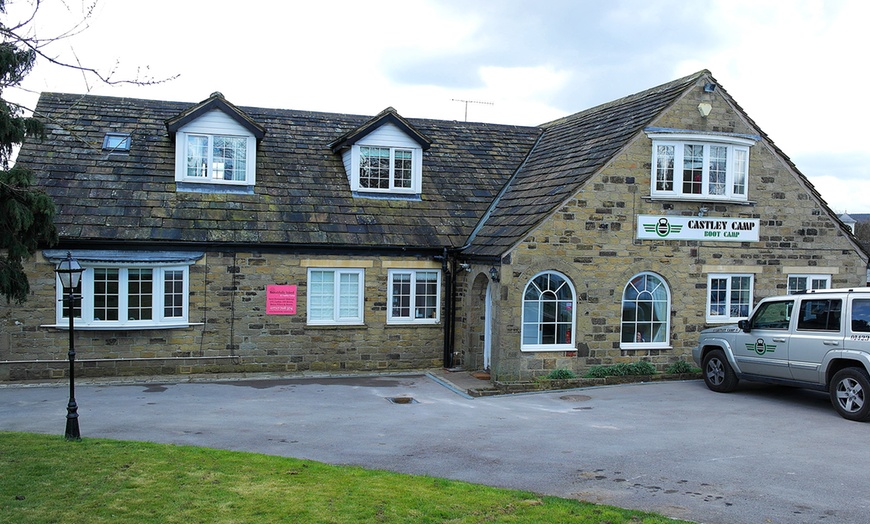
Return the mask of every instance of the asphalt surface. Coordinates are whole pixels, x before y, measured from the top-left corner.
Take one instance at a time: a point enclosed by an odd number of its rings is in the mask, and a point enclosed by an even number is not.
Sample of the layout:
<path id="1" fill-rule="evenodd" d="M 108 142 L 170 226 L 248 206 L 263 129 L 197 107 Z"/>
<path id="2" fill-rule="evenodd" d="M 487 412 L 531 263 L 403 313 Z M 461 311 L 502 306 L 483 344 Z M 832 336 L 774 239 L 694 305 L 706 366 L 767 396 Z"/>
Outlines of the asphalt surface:
<path id="1" fill-rule="evenodd" d="M 470 399 L 441 375 L 249 380 L 174 383 L 78 384 L 76 390 L 82 436 L 193 445 L 253 452 L 447 478 L 651 511 L 703 523 L 865 523 L 870 509 L 870 425 L 840 419 L 823 393 L 762 385 L 744 385 L 733 394 L 714 394 L 700 381 L 639 384 Z M 59 385 L 0 386 L 0 430 L 63 434 L 69 386 Z M 396 404 L 387 399 L 398 397 L 414 401 Z"/>

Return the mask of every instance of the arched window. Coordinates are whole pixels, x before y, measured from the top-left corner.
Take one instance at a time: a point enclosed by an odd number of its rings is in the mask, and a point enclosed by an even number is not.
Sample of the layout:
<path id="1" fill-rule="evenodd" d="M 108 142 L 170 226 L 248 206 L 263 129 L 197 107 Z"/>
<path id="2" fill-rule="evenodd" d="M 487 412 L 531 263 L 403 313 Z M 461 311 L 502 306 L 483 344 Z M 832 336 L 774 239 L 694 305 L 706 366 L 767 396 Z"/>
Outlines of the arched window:
<path id="1" fill-rule="evenodd" d="M 565 276 L 554 272 L 545 272 L 534 277 L 527 285 L 523 297 L 522 351 L 548 351 L 574 349 L 574 289 Z"/>
<path id="2" fill-rule="evenodd" d="M 650 347 L 667 347 L 669 343 L 670 303 L 670 293 L 667 285 L 661 277 L 653 273 L 642 273 L 633 277 L 625 287 L 622 300 L 621 343 L 621 348 L 626 349 Z"/>

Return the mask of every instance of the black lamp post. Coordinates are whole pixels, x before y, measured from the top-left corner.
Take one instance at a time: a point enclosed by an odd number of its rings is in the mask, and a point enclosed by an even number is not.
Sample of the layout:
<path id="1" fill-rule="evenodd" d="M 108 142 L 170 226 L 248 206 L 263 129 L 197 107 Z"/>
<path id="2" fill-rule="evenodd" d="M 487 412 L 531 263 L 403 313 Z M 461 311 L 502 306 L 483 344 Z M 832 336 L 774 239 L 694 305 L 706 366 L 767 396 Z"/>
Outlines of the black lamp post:
<path id="1" fill-rule="evenodd" d="M 78 420 L 77 405 L 75 400 L 74 371 L 75 352 L 74 341 L 74 315 L 75 289 L 79 284 L 84 269 L 72 256 L 68 251 L 66 258 L 61 261 L 55 270 L 67 295 L 67 313 L 69 321 L 69 349 L 68 356 L 69 362 L 70 390 L 65 435 L 66 440 L 81 440 Z"/>

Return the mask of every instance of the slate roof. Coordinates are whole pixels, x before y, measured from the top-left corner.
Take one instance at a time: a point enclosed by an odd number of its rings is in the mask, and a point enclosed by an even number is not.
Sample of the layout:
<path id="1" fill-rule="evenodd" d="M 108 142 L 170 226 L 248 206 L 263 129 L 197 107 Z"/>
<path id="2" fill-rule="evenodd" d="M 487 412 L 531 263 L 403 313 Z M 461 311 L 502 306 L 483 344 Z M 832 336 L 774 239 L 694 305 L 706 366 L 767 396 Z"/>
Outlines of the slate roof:
<path id="1" fill-rule="evenodd" d="M 371 117 L 341 114 L 243 107 L 237 109 L 266 132 L 258 145 L 256 184 L 252 194 L 176 192 L 174 140 L 167 129 L 167 122 L 176 122 L 198 104 L 43 92 L 34 114 L 47 124 L 47 139 L 25 143 L 17 161 L 33 169 L 38 183 L 54 200 L 59 211 L 56 219 L 62 243 L 145 245 L 208 245 L 311 246 L 329 248 L 452 248 L 462 246 L 500 189 L 522 162 L 541 132 L 540 128 L 417 119 L 404 120 L 432 144 L 424 154 L 422 194 L 419 200 L 354 198 L 340 154 L 329 146 L 370 121 Z M 100 148 L 106 132 L 132 133 L 129 154 L 110 154 Z"/>
<path id="2" fill-rule="evenodd" d="M 580 112 L 542 126 L 544 133 L 528 159 L 511 180 L 506 190 L 493 204 L 485 220 L 476 232 L 465 254 L 481 256 L 501 256 L 530 233 L 530 231 L 563 205 L 593 175 L 673 102 L 710 72 L 700 72 L 642 92 Z"/>
<path id="3" fill-rule="evenodd" d="M 24 144 L 17 161 L 34 169 L 37 181 L 57 203 L 61 245 L 134 245 L 287 247 L 439 250 L 443 248 L 461 249 L 466 256 L 501 258 L 562 206 L 600 169 L 691 87 L 702 81 L 718 82 L 705 70 L 537 127 L 402 118 L 392 107 L 371 118 L 366 116 L 233 106 L 217 95 L 198 104 L 52 93 L 42 94 L 34 115 L 46 122 L 47 139 Z M 170 133 L 209 107 L 224 108 L 259 137 L 256 183 L 252 194 L 176 191 L 174 141 Z M 422 198 L 358 198 L 352 194 L 340 151 L 385 122 L 395 123 L 424 147 Z M 716 87 L 774 150 L 835 221 L 839 221 L 813 186 L 720 86 Z M 100 148 L 106 132 L 132 133 L 132 144 L 128 154 L 112 154 Z"/>

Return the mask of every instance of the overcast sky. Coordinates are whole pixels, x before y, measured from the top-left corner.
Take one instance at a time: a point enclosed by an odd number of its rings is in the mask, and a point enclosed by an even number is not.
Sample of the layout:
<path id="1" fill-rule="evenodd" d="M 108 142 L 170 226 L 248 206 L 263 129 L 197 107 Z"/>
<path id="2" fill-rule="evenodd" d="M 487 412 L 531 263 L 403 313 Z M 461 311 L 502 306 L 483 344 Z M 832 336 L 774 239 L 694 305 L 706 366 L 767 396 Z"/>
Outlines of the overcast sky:
<path id="1" fill-rule="evenodd" d="M 42 61 L 26 79 L 25 90 L 7 90 L 3 96 L 32 106 L 40 90 L 196 102 L 219 90 L 235 105 L 374 115 L 390 105 L 407 118 L 465 119 L 466 104 L 455 100 L 484 102 L 467 104 L 467 120 L 534 126 L 704 69 L 708 70 L 809 179 L 836 212 L 870 213 L 870 150 L 868 144 L 870 109 L 865 93 L 870 35 L 870 1 L 702 0 L 492 0 L 306 1 L 244 0 L 99 0 L 83 31 L 47 48 L 55 57 L 113 74 L 113 79 L 179 77 L 156 86 L 108 85 Z M 88 6 L 79 0 L 44 0 L 35 26 L 39 37 L 55 35 L 74 26 Z M 8 25 L 25 10 L 31 0 L 10 0 Z"/>

